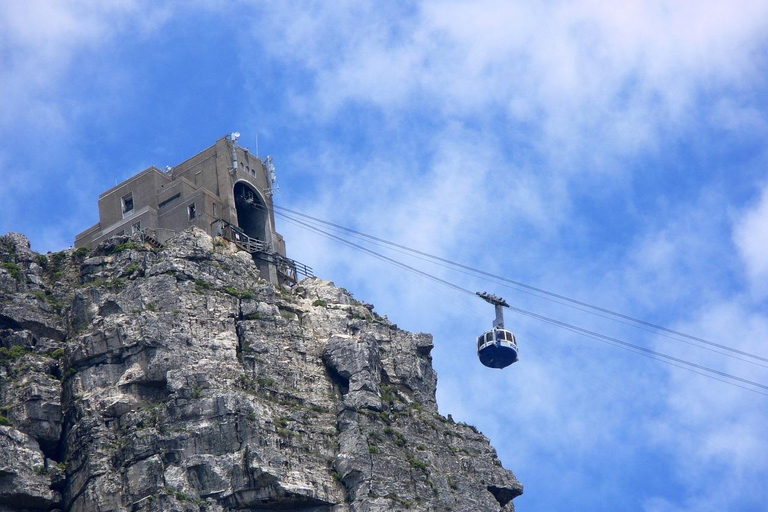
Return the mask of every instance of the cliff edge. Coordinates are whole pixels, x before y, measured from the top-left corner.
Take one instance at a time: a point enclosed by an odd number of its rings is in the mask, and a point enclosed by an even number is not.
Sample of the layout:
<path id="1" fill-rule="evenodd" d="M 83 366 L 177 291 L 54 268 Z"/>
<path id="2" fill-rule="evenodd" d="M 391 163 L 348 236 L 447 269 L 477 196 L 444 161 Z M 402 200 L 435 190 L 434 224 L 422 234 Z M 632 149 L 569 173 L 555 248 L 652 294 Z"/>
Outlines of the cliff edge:
<path id="1" fill-rule="evenodd" d="M 13 233 L 0 238 L 0 512 L 29 510 L 98 511 L 189 511 L 286 510 L 311 512 L 446 511 L 510 511 L 523 486 L 502 466 L 488 440 L 472 426 L 448 420 L 438 413 L 435 398 L 436 376 L 431 364 L 432 336 L 403 331 L 341 288 L 316 278 L 304 279 L 291 291 L 281 290 L 261 279 L 250 255 L 194 229 L 180 234 L 161 249 L 150 248 L 133 236 L 108 239 L 91 253 L 82 249 L 44 255 L 31 252 L 27 238 Z"/>

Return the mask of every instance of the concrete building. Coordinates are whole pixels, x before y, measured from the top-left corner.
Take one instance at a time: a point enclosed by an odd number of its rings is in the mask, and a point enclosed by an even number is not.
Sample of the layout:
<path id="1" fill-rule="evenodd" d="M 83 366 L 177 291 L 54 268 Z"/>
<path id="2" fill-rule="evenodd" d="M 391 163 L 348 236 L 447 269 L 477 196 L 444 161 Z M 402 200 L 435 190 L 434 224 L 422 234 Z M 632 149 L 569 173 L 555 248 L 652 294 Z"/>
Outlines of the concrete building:
<path id="1" fill-rule="evenodd" d="M 311 269 L 287 258 L 284 239 L 275 229 L 272 193 L 274 170 L 269 158 L 264 162 L 237 144 L 237 132 L 216 141 L 214 145 L 172 168 L 163 171 L 153 166 L 99 195 L 99 223 L 77 235 L 74 246 L 93 248 L 109 237 L 140 232 L 149 242 L 161 244 L 179 231 L 195 226 L 214 236 L 223 236 L 252 254 L 263 276 L 274 283 L 295 282 L 299 273 L 311 276 Z"/>

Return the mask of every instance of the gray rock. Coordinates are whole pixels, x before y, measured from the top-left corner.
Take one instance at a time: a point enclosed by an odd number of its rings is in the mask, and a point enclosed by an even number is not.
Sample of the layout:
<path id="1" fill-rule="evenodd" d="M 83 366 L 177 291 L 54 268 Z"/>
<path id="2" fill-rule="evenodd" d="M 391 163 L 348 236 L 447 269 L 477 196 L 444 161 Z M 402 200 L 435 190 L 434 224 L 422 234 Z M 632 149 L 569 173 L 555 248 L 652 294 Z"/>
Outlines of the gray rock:
<path id="1" fill-rule="evenodd" d="M 0 460 L 0 507 L 15 507 L 9 510 L 20 509 L 47 510 L 53 507 L 60 499 L 60 495 L 52 489 L 52 480 L 46 473 L 45 459 L 36 441 L 24 433 L 7 426 L 0 426 Z"/>
<path id="2" fill-rule="evenodd" d="M 0 341 L 5 351 L 0 362 L 0 411 L 8 424 L 0 433 L 0 460 L 14 459 L 0 466 L 0 510 L 53 509 L 88 512 L 99 510 L 282 510 L 340 512 L 408 510 L 513 511 L 512 499 L 523 492 L 521 484 L 501 464 L 487 439 L 472 427 L 441 417 L 435 401 L 436 376 L 431 364 L 432 337 L 403 331 L 343 289 L 317 278 L 305 279 L 290 293 L 261 280 L 252 259 L 229 244 L 216 243 L 198 229 L 183 233 L 159 250 L 142 245 L 138 238 L 120 237 L 107 241 L 89 255 L 68 251 L 41 259 L 18 234 L 1 239 L 0 254 L 13 272 L 0 273 Z"/>

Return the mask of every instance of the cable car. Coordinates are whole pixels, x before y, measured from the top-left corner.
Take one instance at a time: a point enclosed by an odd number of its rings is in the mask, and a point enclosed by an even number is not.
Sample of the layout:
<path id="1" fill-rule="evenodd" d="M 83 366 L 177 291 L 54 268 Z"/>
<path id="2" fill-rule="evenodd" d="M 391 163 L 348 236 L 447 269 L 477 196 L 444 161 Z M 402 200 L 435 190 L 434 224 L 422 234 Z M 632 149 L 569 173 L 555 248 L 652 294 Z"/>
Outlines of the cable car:
<path id="1" fill-rule="evenodd" d="M 518 360 L 518 349 L 516 339 L 512 332 L 504 328 L 503 314 L 502 307 L 509 307 L 505 300 L 485 292 L 477 292 L 477 295 L 495 306 L 496 317 L 493 323 L 493 329 L 484 333 L 477 338 L 477 344 L 478 356 L 482 364 L 491 368 L 501 369 L 511 365 Z"/>

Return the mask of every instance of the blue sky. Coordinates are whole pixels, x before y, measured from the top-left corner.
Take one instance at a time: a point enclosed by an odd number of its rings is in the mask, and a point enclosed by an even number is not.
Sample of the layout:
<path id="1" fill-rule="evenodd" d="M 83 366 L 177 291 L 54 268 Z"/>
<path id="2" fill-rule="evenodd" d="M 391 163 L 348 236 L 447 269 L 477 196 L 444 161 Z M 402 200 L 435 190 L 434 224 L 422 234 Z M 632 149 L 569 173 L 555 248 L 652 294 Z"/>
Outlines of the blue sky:
<path id="1" fill-rule="evenodd" d="M 233 130 L 242 132 L 241 144 L 274 157 L 280 185 L 277 203 L 459 262 L 768 357 L 768 1 L 507 2 L 503 1 L 345 2 L 8 1 L 0 3 L 0 232 L 23 231 L 40 253 L 68 248 L 78 232 L 97 222 L 97 194 L 144 168 L 177 164 Z M 494 313 L 488 304 L 401 271 L 278 219 L 290 256 L 314 267 L 317 274 L 351 290 L 406 329 L 434 333 L 440 411 L 480 427 L 527 488 L 516 502 L 519 511 L 560 510 L 679 512 L 705 509 L 759 511 L 768 500 L 768 399 L 508 312 L 507 317 L 521 344 L 521 362 L 502 372 L 482 368 L 473 352 L 473 337 L 489 327 Z M 463 287 L 497 293 L 515 305 L 767 384 L 768 370 L 663 338 L 489 282 L 395 256 Z"/>

